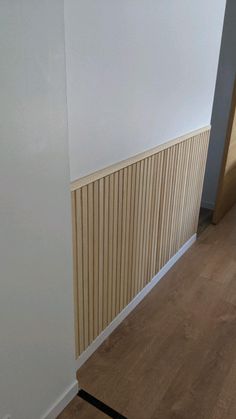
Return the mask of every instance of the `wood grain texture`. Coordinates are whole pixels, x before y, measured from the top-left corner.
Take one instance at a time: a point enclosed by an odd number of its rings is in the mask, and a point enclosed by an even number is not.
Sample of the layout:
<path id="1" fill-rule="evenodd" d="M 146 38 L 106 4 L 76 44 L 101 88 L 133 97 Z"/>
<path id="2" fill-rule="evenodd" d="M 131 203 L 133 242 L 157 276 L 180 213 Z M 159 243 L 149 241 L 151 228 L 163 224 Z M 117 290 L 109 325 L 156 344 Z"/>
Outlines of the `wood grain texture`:
<path id="1" fill-rule="evenodd" d="M 81 354 L 88 346 L 111 322 L 144 287 L 196 231 L 206 159 L 209 136 L 209 128 L 190 138 L 186 136 L 186 139 L 152 154 L 138 161 L 109 174 L 84 185 L 72 191 L 72 200 L 75 213 L 73 217 L 76 221 L 73 225 L 76 230 L 74 234 L 75 276 L 75 291 L 77 296 L 76 319 L 78 325 L 77 348 L 76 353 Z"/>
<path id="2" fill-rule="evenodd" d="M 80 369 L 77 374 L 80 386 L 130 419 L 236 419 L 236 351 L 236 261 L 235 257 L 236 245 L 236 205 L 231 210 L 217 226 L 211 225 L 202 233 L 198 240 L 116 330 Z M 79 398 L 75 398 L 58 419 L 97 419 L 102 417 L 99 412 L 83 404 Z"/>
<path id="3" fill-rule="evenodd" d="M 236 202 L 236 79 L 233 94 L 231 108 L 227 134 L 224 153 L 217 197 L 216 203 L 216 207 L 213 216 L 213 222 L 218 223 L 226 213 Z"/>

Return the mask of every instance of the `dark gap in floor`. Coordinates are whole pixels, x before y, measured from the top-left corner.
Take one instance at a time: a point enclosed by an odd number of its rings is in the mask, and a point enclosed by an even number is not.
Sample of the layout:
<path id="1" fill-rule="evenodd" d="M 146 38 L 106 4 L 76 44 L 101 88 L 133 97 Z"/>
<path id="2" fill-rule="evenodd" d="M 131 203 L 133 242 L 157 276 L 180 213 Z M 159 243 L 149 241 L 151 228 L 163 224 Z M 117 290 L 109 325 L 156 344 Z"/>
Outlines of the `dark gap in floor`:
<path id="1" fill-rule="evenodd" d="M 119 413 L 109 406 L 100 400 L 96 398 L 89 393 L 82 389 L 78 391 L 78 397 L 82 398 L 84 400 L 93 406 L 97 409 L 104 413 L 108 416 L 114 419 L 127 419 L 126 417 Z"/>

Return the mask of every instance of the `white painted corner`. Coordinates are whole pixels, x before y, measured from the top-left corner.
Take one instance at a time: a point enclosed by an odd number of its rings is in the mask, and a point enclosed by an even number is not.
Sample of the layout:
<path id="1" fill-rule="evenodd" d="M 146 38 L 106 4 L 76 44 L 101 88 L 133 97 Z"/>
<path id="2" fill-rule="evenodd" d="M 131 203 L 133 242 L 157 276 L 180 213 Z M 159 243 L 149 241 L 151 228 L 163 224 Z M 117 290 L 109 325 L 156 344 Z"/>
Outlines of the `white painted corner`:
<path id="1" fill-rule="evenodd" d="M 56 419 L 57 417 L 77 394 L 79 389 L 78 382 L 76 379 L 62 394 L 52 405 L 47 411 L 40 419 Z"/>

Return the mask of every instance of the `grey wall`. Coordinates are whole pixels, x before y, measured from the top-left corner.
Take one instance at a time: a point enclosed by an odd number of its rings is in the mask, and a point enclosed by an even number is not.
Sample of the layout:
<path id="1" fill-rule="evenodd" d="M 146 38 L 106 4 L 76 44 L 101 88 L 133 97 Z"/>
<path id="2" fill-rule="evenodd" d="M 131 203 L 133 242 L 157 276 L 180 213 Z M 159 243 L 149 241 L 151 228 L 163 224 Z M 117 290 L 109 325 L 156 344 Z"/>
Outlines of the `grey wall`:
<path id="1" fill-rule="evenodd" d="M 230 111 L 232 94 L 233 90 L 236 68 L 236 0 L 227 0 L 227 3 L 223 33 L 219 64 L 214 102 L 212 117 L 212 127 L 205 179 L 203 192 L 202 205 L 206 207 L 213 208 L 215 204 L 219 178 L 220 173 L 228 122 Z"/>
<path id="2" fill-rule="evenodd" d="M 12 419 L 40 419 L 71 386 L 76 390 L 74 355 L 73 298 L 70 197 L 69 188 L 69 169 L 67 135 L 66 88 L 65 71 L 63 0 L 0 0 L 0 7 L 0 154 L 0 419 L 9 413 Z"/>

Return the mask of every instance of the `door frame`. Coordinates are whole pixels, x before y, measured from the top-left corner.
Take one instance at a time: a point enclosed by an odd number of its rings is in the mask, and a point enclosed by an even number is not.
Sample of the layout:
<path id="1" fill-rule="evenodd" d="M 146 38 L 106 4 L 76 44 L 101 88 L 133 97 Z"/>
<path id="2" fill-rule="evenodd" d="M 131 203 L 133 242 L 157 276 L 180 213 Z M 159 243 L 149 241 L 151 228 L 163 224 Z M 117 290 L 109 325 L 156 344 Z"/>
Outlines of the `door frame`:
<path id="1" fill-rule="evenodd" d="M 227 130 L 226 136 L 223 156 L 220 175 L 218 185 L 216 204 L 213 215 L 213 223 L 216 224 L 222 219 L 226 212 L 222 212 L 220 207 L 223 194 L 224 179 L 229 149 L 232 131 L 234 119 L 236 112 L 236 78 L 235 76 L 234 86 L 232 95 L 230 111 Z"/>

